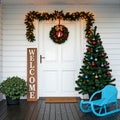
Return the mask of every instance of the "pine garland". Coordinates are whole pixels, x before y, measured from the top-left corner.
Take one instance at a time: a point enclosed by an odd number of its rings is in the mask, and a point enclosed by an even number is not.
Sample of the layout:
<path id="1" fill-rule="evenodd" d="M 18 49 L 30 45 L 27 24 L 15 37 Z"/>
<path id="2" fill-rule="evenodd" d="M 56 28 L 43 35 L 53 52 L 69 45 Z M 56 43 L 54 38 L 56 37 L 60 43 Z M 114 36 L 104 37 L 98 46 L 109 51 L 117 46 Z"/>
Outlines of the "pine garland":
<path id="1" fill-rule="evenodd" d="M 64 14 L 63 11 L 54 11 L 53 13 L 49 13 L 45 12 L 41 13 L 35 11 L 31 11 L 26 15 L 25 19 L 26 31 L 26 37 L 29 42 L 31 42 L 35 41 L 35 36 L 33 32 L 35 28 L 34 23 L 33 25 L 34 20 L 38 20 L 40 21 L 47 20 L 45 21 L 50 20 L 59 20 L 57 19 L 68 21 L 79 21 L 80 19 L 84 19 L 86 22 L 86 28 L 85 30 L 86 34 L 86 38 L 90 35 L 91 31 L 90 30 L 93 25 L 94 21 L 95 21 L 93 17 L 94 15 L 92 13 L 86 12 L 82 11 L 84 12 L 76 12 L 72 13 L 68 12 Z"/>

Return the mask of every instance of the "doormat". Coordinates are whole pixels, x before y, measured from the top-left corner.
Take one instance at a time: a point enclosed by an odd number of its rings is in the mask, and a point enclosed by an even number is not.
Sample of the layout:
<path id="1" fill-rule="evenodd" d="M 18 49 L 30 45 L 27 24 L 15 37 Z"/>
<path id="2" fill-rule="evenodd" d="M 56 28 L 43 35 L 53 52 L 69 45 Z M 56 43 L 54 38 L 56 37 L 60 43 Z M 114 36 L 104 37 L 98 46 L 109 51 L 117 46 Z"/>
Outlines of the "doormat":
<path id="1" fill-rule="evenodd" d="M 71 102 L 77 102 L 78 101 L 76 97 L 47 97 L 46 99 L 45 97 L 45 102 L 48 103 L 71 103 L 69 102 L 73 103 Z"/>

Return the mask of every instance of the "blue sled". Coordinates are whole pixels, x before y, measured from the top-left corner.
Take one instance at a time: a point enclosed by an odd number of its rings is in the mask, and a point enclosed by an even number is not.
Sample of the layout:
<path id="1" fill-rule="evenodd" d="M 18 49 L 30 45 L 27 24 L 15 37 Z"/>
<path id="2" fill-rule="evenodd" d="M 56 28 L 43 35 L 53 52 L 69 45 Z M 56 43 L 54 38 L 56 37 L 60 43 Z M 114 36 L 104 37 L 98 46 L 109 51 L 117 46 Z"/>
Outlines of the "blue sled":
<path id="1" fill-rule="evenodd" d="M 105 86 L 102 90 L 100 90 L 94 93 L 93 94 L 90 98 L 89 101 L 87 101 L 81 100 L 80 103 L 80 107 L 81 111 L 86 112 L 84 113 L 93 112 L 96 116 L 100 116 L 99 117 L 108 115 L 118 112 L 120 112 L 120 109 L 118 107 L 118 103 L 117 96 L 118 92 L 115 86 L 109 85 Z M 96 94 L 100 93 L 101 93 L 101 98 L 97 100 L 93 100 L 93 98 Z"/>

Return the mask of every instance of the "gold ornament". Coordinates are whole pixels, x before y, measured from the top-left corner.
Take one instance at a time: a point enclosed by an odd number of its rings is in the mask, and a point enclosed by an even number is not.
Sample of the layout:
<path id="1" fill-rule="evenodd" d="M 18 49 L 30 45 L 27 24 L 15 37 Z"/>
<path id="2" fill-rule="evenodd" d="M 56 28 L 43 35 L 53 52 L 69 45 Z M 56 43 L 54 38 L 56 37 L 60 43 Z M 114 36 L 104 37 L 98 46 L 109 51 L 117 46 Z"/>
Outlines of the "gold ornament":
<path id="1" fill-rule="evenodd" d="M 98 78 L 98 75 L 95 75 L 95 78 Z"/>

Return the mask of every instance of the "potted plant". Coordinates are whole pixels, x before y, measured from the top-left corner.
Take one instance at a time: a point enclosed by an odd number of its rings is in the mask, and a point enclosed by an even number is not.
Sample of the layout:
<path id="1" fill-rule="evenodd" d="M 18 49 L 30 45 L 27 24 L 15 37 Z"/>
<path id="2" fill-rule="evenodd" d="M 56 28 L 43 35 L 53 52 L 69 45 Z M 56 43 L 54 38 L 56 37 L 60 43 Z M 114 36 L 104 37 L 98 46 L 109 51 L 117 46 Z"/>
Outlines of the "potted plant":
<path id="1" fill-rule="evenodd" d="M 6 96 L 7 104 L 19 104 L 20 98 L 20 96 L 25 96 L 27 94 L 28 88 L 27 84 L 25 80 L 17 76 L 12 76 L 14 77 L 9 77 L 0 84 L 0 92 L 4 94 Z"/>

